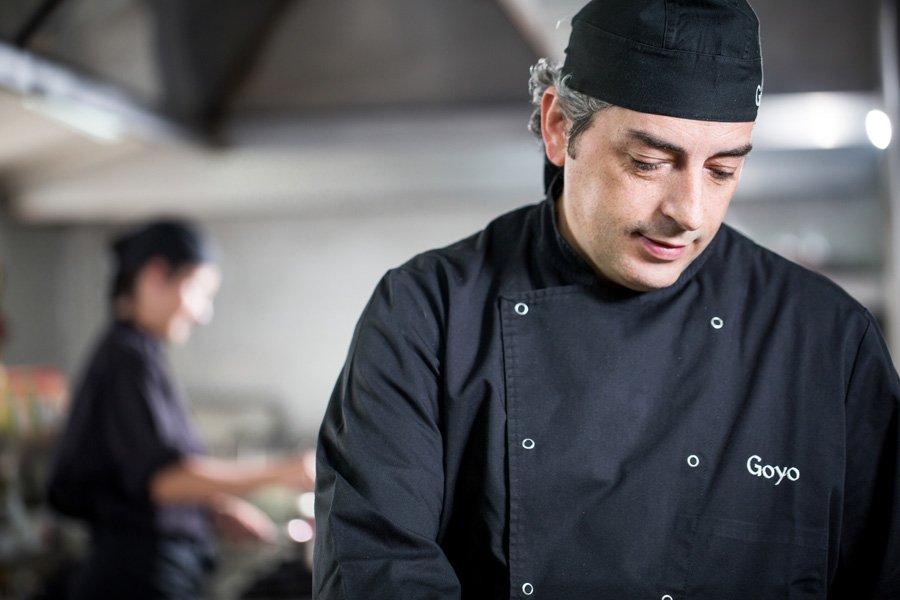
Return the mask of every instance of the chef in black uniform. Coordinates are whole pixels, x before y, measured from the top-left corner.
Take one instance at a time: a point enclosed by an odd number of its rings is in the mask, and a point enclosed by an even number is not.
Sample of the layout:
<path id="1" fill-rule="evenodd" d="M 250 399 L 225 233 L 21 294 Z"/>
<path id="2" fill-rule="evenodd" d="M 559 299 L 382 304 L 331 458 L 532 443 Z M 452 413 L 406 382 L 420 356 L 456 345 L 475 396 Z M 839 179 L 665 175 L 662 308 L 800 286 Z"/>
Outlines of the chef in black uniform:
<path id="1" fill-rule="evenodd" d="M 164 343 L 185 343 L 194 324 L 207 321 L 212 316 L 212 302 L 220 281 L 208 241 L 193 225 L 175 220 L 149 224 L 121 237 L 114 245 L 116 268 L 112 289 L 115 319 L 97 344 L 77 389 L 68 422 L 57 449 L 48 490 L 49 501 L 58 511 L 87 521 L 91 535 L 91 550 L 74 583 L 73 599 L 162 599 L 195 600 L 203 597 L 204 581 L 214 563 L 213 524 L 220 525 L 228 535 L 256 539 L 273 539 L 273 524 L 265 514 L 235 495 L 265 485 L 279 483 L 312 488 L 311 469 L 305 456 L 289 457 L 263 468 L 203 456 L 203 447 L 189 419 L 182 396 L 171 379 L 164 355 Z"/>
<path id="2" fill-rule="evenodd" d="M 544 141 L 549 182 L 546 200 L 499 217 L 479 233 L 443 249 L 428 251 L 383 276 L 359 322 L 321 428 L 318 455 L 314 586 L 321 600 L 533 598 L 635 600 L 900 599 L 900 480 L 898 466 L 898 377 L 872 314 L 831 282 L 783 259 L 722 224 L 747 154 L 763 86 L 757 18 L 745 0 L 594 0 L 576 14 L 564 65 L 539 62 L 531 80 L 539 110 L 533 125 Z"/>

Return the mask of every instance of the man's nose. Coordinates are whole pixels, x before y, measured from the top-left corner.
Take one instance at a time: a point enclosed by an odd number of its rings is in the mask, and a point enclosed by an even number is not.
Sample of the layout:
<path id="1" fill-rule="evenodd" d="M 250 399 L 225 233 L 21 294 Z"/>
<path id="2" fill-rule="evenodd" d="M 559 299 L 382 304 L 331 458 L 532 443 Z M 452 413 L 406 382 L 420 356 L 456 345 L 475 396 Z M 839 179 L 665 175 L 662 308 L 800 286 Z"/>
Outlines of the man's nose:
<path id="1" fill-rule="evenodd" d="M 667 195 L 660 207 L 662 213 L 677 224 L 683 231 L 694 231 L 700 229 L 703 223 L 704 205 L 703 199 L 704 185 L 702 174 L 694 174 L 687 172 L 681 172 L 674 177 L 671 185 L 667 191 Z"/>

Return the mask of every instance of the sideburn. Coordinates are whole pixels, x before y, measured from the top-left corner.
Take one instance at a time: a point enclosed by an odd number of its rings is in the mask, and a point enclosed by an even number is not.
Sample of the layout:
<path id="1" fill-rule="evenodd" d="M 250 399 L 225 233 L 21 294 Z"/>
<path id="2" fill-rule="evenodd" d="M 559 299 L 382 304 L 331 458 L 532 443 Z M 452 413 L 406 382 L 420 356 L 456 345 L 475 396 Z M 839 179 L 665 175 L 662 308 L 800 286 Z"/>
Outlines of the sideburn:
<path id="1" fill-rule="evenodd" d="M 582 133 L 589 129 L 593 121 L 594 115 L 597 113 L 593 113 L 587 118 L 576 121 L 573 121 L 571 127 L 566 131 L 567 145 L 566 152 L 569 157 L 573 159 L 577 158 L 577 143 Z"/>

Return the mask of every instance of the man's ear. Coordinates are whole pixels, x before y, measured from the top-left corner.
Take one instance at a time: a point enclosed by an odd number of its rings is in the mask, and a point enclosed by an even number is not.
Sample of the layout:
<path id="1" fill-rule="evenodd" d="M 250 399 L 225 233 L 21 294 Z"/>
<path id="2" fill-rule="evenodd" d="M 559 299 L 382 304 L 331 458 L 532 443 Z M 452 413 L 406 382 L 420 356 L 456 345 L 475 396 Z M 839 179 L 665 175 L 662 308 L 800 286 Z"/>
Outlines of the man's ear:
<path id="1" fill-rule="evenodd" d="M 551 86 L 543 93 L 541 104 L 541 132 L 548 160 L 553 164 L 560 167 L 564 165 L 567 152 L 567 134 L 568 122 L 559 105 L 557 92 L 555 87 Z"/>

